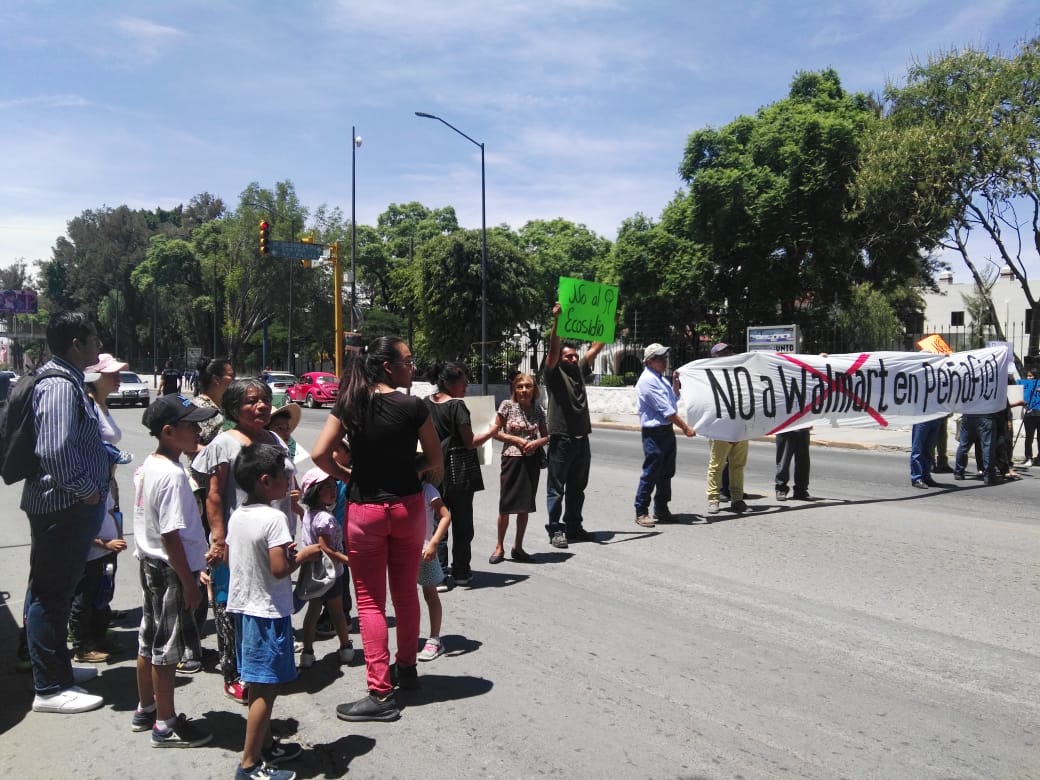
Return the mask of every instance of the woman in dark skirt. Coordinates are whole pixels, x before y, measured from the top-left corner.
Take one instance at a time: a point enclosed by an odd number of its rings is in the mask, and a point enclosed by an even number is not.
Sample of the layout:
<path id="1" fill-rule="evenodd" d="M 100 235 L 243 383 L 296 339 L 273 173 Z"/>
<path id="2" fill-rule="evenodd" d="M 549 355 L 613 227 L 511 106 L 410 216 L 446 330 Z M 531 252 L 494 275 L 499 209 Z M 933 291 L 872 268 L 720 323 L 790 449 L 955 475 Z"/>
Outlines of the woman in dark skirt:
<path id="1" fill-rule="evenodd" d="M 523 550 L 523 540 L 530 513 L 536 511 L 535 498 L 539 481 L 539 470 L 545 462 L 543 447 L 549 441 L 544 412 L 537 403 L 538 389 L 533 376 L 522 373 L 513 378 L 511 400 L 502 401 L 491 427 L 492 437 L 503 442 L 499 510 L 497 522 L 497 544 L 489 560 L 490 565 L 504 561 L 504 538 L 509 525 L 509 514 L 517 514 L 515 542 L 510 554 L 513 560 L 521 562 L 534 562 L 534 557 Z"/>

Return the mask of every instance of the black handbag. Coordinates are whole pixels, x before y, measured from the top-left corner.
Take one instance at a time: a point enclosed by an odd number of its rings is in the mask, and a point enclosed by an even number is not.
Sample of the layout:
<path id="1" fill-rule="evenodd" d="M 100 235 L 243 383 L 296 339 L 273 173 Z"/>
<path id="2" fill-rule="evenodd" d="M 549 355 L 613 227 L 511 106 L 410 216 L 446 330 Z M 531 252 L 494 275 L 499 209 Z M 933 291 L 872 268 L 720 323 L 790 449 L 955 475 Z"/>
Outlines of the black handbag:
<path id="1" fill-rule="evenodd" d="M 457 489 L 466 489 L 476 492 L 484 489 L 478 456 L 476 450 L 462 447 L 451 447 L 447 451 L 446 461 L 444 469 L 444 486 L 446 490 Z"/>

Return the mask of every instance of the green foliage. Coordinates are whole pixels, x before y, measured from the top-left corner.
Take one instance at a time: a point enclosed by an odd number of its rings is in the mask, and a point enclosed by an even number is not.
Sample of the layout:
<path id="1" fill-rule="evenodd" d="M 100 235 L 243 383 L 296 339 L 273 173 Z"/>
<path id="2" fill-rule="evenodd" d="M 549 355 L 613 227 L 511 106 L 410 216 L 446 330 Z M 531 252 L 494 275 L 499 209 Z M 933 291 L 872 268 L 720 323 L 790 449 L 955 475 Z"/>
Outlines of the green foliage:
<path id="1" fill-rule="evenodd" d="M 625 383 L 624 379 L 620 376 L 609 374 L 601 376 L 598 383 L 600 387 L 623 387 Z"/>
<path id="2" fill-rule="evenodd" d="M 452 234 L 435 237 L 416 250 L 415 261 L 401 276 L 420 338 L 416 341 L 427 356 L 443 359 L 466 359 L 473 344 L 479 344 L 481 331 L 481 231 L 458 231 Z M 523 257 L 502 229 L 492 229 L 487 237 L 487 329 L 489 342 L 497 343 L 519 323 L 530 319 L 537 295 Z"/>
<path id="3" fill-rule="evenodd" d="M 848 351 L 863 351 L 899 348 L 904 329 L 896 312 L 883 293 L 862 282 L 853 287 L 847 300 L 837 312 L 836 322 L 846 336 L 845 347 Z"/>
<path id="4" fill-rule="evenodd" d="M 612 244 L 584 226 L 560 218 L 552 220 L 536 220 L 526 223 L 519 231 L 518 237 L 521 250 L 527 258 L 534 288 L 545 293 L 536 317 L 540 322 L 548 317 L 554 301 L 553 292 L 557 289 L 559 277 L 565 276 L 596 281 L 602 278 Z"/>
<path id="5" fill-rule="evenodd" d="M 847 212 L 852 202 L 849 187 L 854 175 L 863 133 L 876 119 L 865 96 L 846 94 L 835 71 L 829 70 L 797 74 L 787 98 L 757 111 L 755 117 L 741 117 L 720 130 L 703 129 L 690 136 L 679 172 L 690 186 L 687 230 L 679 234 L 702 246 L 708 260 L 698 275 L 704 297 L 715 302 L 717 316 L 727 321 L 731 330 L 741 330 L 749 323 L 777 321 L 807 323 L 827 316 L 832 305 L 848 297 L 850 283 L 864 276 L 868 263 L 856 225 L 850 222 Z"/>
<path id="6" fill-rule="evenodd" d="M 1032 39 L 1009 57 L 972 49 L 942 53 L 910 67 L 904 86 L 890 86 L 885 92 L 887 115 L 869 139 L 857 185 L 859 203 L 869 208 L 882 203 L 893 215 L 890 225 L 895 231 L 928 236 L 935 244 L 958 253 L 980 287 L 985 280 L 978 260 L 969 253 L 969 235 L 985 235 L 995 263 L 1008 266 L 1022 287 L 1034 314 L 1028 353 L 1037 354 L 1040 337 L 1040 302 L 1033 296 L 1026 273 L 1024 247 L 1040 252 L 1040 190 L 1038 158 L 1040 139 L 1040 39 Z M 997 338 L 1003 338 L 997 321 Z"/>

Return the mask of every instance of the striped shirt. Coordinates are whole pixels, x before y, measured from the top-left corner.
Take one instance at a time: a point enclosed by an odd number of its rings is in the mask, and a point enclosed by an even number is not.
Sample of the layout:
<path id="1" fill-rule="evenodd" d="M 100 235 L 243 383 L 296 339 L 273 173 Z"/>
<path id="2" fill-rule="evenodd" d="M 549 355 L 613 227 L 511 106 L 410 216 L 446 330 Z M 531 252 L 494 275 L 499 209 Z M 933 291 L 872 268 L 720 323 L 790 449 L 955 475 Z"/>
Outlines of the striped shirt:
<path id="1" fill-rule="evenodd" d="M 47 514 L 69 508 L 97 491 L 103 502 L 109 486 L 110 460 L 103 446 L 98 419 L 93 404 L 84 392 L 84 372 L 55 356 L 40 369 L 58 369 L 72 377 L 74 382 L 58 377 L 45 378 L 36 383 L 33 393 L 33 406 L 37 433 L 36 454 L 40 461 L 40 474 L 25 481 L 21 501 L 21 509 L 31 515 Z"/>

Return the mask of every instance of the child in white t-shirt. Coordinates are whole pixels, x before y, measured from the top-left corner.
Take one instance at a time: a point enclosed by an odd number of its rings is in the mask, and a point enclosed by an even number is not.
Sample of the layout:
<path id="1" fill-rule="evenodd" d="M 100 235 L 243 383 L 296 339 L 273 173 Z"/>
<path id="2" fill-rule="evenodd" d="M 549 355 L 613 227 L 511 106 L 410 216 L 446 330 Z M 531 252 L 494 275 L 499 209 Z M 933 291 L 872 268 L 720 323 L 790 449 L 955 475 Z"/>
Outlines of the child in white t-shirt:
<path id="1" fill-rule="evenodd" d="M 246 500 L 230 515 L 227 536 L 229 575 L 227 611 L 233 618 L 239 676 L 248 687 L 249 706 L 243 756 L 236 773 L 236 780 L 258 777 L 280 780 L 295 777 L 293 772 L 272 769 L 273 764 L 300 756 L 302 749 L 298 744 L 277 742 L 271 734 L 270 720 L 279 685 L 297 679 L 292 621 L 293 599 L 290 575 L 300 564 L 322 553 L 317 544 L 304 547 L 295 552 L 287 515 L 270 503 L 286 496 L 289 480 L 283 448 L 268 444 L 253 444 L 242 448 L 233 466 L 235 481 L 246 494 Z"/>
<path id="2" fill-rule="evenodd" d="M 440 636 L 442 617 L 442 607 L 437 587 L 446 578 L 436 553 L 438 545 L 445 537 L 451 522 L 451 515 L 436 488 L 430 482 L 423 480 L 423 494 L 426 511 L 426 528 L 418 578 L 430 617 L 430 631 L 429 636 L 423 648 L 417 655 L 417 661 L 432 661 L 444 652 Z"/>
<path id="3" fill-rule="evenodd" d="M 198 574 L 205 566 L 208 547 L 200 514 L 187 477 L 179 462 L 183 452 L 197 449 L 200 432 L 199 422 L 214 416 L 214 409 L 200 408 L 179 395 L 165 395 L 150 404 L 142 420 L 158 441 L 156 452 L 148 456 L 135 474 L 134 538 L 144 596 L 137 662 L 138 705 L 131 720 L 131 731 L 151 730 L 153 747 L 197 747 L 209 743 L 213 736 L 176 712 L 174 697 L 176 665 L 185 656 L 184 625 L 194 622 L 194 611 L 203 600 Z"/>

